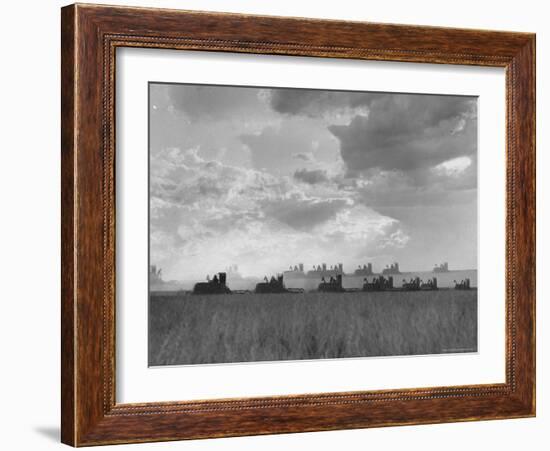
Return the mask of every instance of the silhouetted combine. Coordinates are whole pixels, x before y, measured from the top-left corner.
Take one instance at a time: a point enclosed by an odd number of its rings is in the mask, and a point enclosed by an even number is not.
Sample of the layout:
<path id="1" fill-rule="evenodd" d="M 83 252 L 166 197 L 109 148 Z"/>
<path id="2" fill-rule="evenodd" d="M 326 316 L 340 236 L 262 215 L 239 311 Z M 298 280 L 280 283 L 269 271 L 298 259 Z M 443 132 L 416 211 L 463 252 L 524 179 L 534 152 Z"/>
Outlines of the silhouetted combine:
<path id="1" fill-rule="evenodd" d="M 211 281 L 207 276 L 207 282 L 200 282 L 195 284 L 193 290 L 193 294 L 230 294 L 231 290 L 227 287 L 226 282 L 226 272 L 221 272 L 215 275 Z"/>
<path id="2" fill-rule="evenodd" d="M 399 263 L 395 262 L 388 266 L 388 265 L 382 270 L 382 274 L 386 275 L 393 274 L 400 274 L 401 272 L 400 273 Z"/>
<path id="3" fill-rule="evenodd" d="M 454 281 L 456 290 L 467 290 L 471 289 L 470 282 L 470 281 L 469 277 L 458 282 L 455 279 Z"/>
<path id="4" fill-rule="evenodd" d="M 402 290 L 407 291 L 433 290 L 438 290 L 437 281 L 436 277 L 430 279 L 426 282 L 423 282 L 419 277 L 415 277 L 417 278 L 411 279 L 407 282 L 404 278 L 402 285 Z"/>
<path id="5" fill-rule="evenodd" d="M 442 273 L 449 272 L 449 267 L 448 262 L 444 262 L 444 263 L 437 265 L 437 263 L 434 267 L 433 272 L 436 273 Z"/>
<path id="6" fill-rule="evenodd" d="M 356 276 L 370 276 L 374 274 L 372 266 L 372 262 L 367 264 L 362 266 L 362 268 L 360 264 L 358 267 L 354 272 L 355 277 Z"/>
<path id="7" fill-rule="evenodd" d="M 425 282 L 425 283 L 421 281 L 420 289 L 423 290 L 438 290 L 437 279 L 438 278 L 434 277 Z"/>
<path id="8" fill-rule="evenodd" d="M 273 277 L 268 281 L 267 277 L 264 277 L 265 282 L 258 283 L 255 288 L 255 293 L 259 294 L 270 293 L 285 293 L 289 291 L 286 288 L 283 281 L 283 275 L 277 275 L 277 278 Z"/>
<path id="9" fill-rule="evenodd" d="M 393 277 L 389 276 L 387 279 L 383 276 L 378 276 L 380 277 L 375 277 L 370 283 L 365 277 L 362 289 L 364 291 L 383 291 L 393 289 Z"/>
<path id="10" fill-rule="evenodd" d="M 334 277 L 331 276 L 328 283 L 323 276 L 322 281 L 318 286 L 318 291 L 325 292 L 344 292 L 345 290 L 342 285 L 342 274 L 339 274 Z"/>

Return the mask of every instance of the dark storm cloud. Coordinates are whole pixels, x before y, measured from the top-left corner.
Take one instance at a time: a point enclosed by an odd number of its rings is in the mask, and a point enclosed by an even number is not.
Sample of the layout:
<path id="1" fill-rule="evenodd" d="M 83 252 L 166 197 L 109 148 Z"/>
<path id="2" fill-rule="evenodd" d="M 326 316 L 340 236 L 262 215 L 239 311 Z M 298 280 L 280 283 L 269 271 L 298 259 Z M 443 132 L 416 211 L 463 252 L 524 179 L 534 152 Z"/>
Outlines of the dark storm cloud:
<path id="1" fill-rule="evenodd" d="M 443 162 L 467 155 L 472 161 L 472 169 L 476 168 L 477 130 L 476 103 L 474 97 L 362 92 L 304 90 L 283 89 L 271 92 L 270 105 L 276 111 L 286 115 L 330 118 L 335 111 L 345 111 L 350 122 L 344 125 L 332 125 L 327 128 L 339 142 L 339 151 L 347 169 L 348 175 L 353 177 L 362 172 L 395 171 L 406 173 L 413 185 L 421 185 L 433 181 L 432 169 Z M 472 185 L 472 170 L 449 180 L 449 185 Z"/>
<path id="2" fill-rule="evenodd" d="M 328 182 L 329 178 L 326 171 L 321 169 L 315 169 L 311 170 L 303 169 L 299 169 L 293 175 L 296 180 L 312 185 L 322 183 Z"/>
<path id="3" fill-rule="evenodd" d="M 477 121 L 475 115 L 475 102 L 470 98 L 450 96 L 390 95 L 382 95 L 370 103 L 368 116 L 357 115 L 348 125 L 334 125 L 328 128 L 340 140 L 341 156 L 350 172 L 378 169 L 388 171 L 396 170 L 404 172 L 433 167 L 445 161 L 461 156 L 470 156 L 475 154 L 477 146 Z"/>
<path id="4" fill-rule="evenodd" d="M 311 200 L 296 199 L 283 199 L 265 204 L 263 210 L 266 216 L 277 220 L 297 230 L 309 230 L 320 224 L 329 220 L 335 216 L 337 212 L 343 209 L 347 205 L 347 201 L 343 199 Z"/>

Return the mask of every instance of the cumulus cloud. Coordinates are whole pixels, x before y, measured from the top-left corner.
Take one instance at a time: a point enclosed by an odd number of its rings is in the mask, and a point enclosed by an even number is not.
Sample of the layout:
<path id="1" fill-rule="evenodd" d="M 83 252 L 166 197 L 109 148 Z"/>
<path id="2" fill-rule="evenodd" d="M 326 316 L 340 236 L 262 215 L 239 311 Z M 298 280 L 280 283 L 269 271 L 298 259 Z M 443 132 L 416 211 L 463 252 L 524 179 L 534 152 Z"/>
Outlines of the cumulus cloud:
<path id="1" fill-rule="evenodd" d="M 391 238 L 396 221 L 355 203 L 348 193 L 341 193 L 337 188 L 328 186 L 321 190 L 296 182 L 291 177 L 274 175 L 251 168 L 235 167 L 204 159 L 196 148 L 184 150 L 173 148 L 160 153 L 152 164 L 151 193 L 151 259 L 169 269 L 165 270 L 166 276 L 175 277 L 181 273 L 196 277 L 219 269 L 220 262 L 226 265 L 238 263 L 244 273 L 275 272 L 289 265 L 289 255 L 308 256 L 315 261 L 328 258 L 335 247 L 352 258 L 359 253 L 364 259 L 364 253 L 377 247 L 377 239 L 383 237 L 398 246 L 398 241 Z"/>
<path id="2" fill-rule="evenodd" d="M 454 176 L 458 176 L 464 173 L 467 168 L 471 166 L 472 162 L 471 158 L 467 156 L 462 156 L 445 161 L 441 163 L 434 167 L 434 171 L 442 173 L 446 175 Z"/>

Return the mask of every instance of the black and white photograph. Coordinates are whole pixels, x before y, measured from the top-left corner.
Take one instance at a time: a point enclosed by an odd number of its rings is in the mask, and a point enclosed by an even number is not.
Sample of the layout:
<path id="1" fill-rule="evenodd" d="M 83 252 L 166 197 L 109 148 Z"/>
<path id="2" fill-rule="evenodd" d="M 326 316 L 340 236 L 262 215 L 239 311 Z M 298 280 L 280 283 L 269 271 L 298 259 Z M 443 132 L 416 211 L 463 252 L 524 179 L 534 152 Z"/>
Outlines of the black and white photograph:
<path id="1" fill-rule="evenodd" d="M 2 4 L 2 146 L 2 328 L 2 449 L 9 451 L 52 451 L 101 445 L 101 451 L 366 451 L 464 451 L 484 447 L 497 451 L 548 451 L 550 419 L 550 284 L 544 280 L 550 265 L 550 126 L 550 28 L 547 2 L 464 1 L 446 8 L 437 0 L 376 2 L 205 0 L 89 0 L 85 2 L 29 0 Z"/>
<path id="2" fill-rule="evenodd" d="M 470 353 L 478 351 L 478 245 L 477 96 L 187 84 L 149 82 L 149 253 L 148 366 L 211 364 Z"/>

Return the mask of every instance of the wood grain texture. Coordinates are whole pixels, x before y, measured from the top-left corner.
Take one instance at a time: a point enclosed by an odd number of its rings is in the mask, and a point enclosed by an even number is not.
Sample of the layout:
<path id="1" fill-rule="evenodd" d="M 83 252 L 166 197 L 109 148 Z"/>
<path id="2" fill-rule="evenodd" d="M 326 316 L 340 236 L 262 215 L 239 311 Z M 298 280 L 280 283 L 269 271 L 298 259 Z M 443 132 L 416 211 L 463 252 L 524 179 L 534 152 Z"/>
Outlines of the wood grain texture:
<path id="1" fill-rule="evenodd" d="M 61 50 L 61 89 L 62 93 L 61 102 L 61 203 L 61 249 L 62 263 L 61 300 L 62 304 L 61 313 L 61 354 L 62 358 L 61 367 L 61 401 L 62 423 L 61 438 L 64 443 L 75 443 L 75 407 L 76 403 L 74 370 L 75 358 L 75 338 L 74 320 L 76 316 L 74 305 L 75 298 L 73 289 L 75 264 L 74 253 L 75 238 L 74 205 L 74 182 L 75 172 L 74 163 L 76 146 L 74 142 L 75 116 L 74 102 L 75 98 L 74 86 L 75 64 L 74 53 L 75 47 L 74 12 L 73 8 L 62 9 Z"/>
<path id="2" fill-rule="evenodd" d="M 535 415 L 535 36 L 531 34 L 336 21 L 223 14 L 76 4 L 62 9 L 62 430 L 62 442 L 75 446 L 293 432 L 522 417 Z M 183 401 L 125 405 L 115 403 L 115 181 L 114 99 L 116 47 L 143 47 L 381 60 L 506 67 L 507 130 L 506 307 L 506 384 L 389 390 L 203 401 Z"/>

